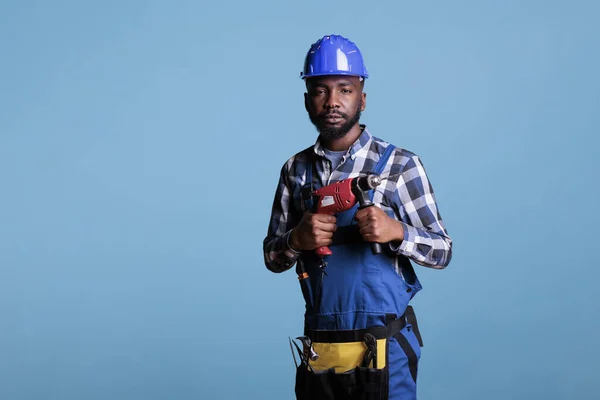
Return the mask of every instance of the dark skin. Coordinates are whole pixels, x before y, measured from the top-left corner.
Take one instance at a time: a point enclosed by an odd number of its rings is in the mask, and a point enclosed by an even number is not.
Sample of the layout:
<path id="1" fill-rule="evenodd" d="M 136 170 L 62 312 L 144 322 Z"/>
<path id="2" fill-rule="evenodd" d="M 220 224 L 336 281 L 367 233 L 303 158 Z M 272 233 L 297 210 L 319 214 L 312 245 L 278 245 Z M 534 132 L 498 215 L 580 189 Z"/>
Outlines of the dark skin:
<path id="1" fill-rule="evenodd" d="M 358 121 L 358 112 L 366 109 L 366 93 L 363 92 L 365 81 L 353 76 L 324 76 L 309 78 L 306 82 L 307 91 L 304 95 L 305 99 L 305 107 L 312 121 L 321 131 L 321 137 L 323 145 L 330 150 L 337 151 L 347 150 L 351 147 L 361 134 L 362 130 Z M 290 238 L 290 246 L 297 250 L 313 250 L 319 247 L 330 245 L 336 228 L 336 217 L 329 215 L 306 212 L 299 223 L 292 231 Z M 368 242 L 386 243 L 392 241 L 402 241 L 404 237 L 404 231 L 402 225 L 396 220 L 390 217 L 380 207 L 368 207 L 357 212 L 355 217 L 363 239 Z"/>

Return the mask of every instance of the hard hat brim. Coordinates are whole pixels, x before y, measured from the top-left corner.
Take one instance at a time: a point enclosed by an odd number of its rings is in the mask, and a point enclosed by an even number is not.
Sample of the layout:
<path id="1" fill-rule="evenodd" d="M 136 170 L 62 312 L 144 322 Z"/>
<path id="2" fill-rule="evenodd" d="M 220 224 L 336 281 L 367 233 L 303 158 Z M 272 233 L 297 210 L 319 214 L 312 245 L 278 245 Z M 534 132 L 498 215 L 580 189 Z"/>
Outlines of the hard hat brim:
<path id="1" fill-rule="evenodd" d="M 326 71 L 324 72 L 315 73 L 309 74 L 304 74 L 302 71 L 300 74 L 300 79 L 304 79 L 312 77 L 327 76 L 353 76 L 361 78 L 366 79 L 368 78 L 368 74 L 360 74 L 344 71 Z"/>

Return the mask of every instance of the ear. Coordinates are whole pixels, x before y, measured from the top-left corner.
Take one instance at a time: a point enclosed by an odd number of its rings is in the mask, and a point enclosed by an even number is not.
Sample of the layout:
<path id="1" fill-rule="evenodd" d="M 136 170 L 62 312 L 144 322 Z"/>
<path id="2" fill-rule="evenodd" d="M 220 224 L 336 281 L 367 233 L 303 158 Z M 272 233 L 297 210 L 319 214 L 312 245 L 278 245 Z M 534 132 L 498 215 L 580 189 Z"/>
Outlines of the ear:
<path id="1" fill-rule="evenodd" d="M 305 110 L 308 112 L 310 112 L 309 108 L 308 99 L 308 94 L 306 91 L 304 94 L 304 100 Z"/>
<path id="2" fill-rule="evenodd" d="M 364 111 L 366 107 L 366 96 L 367 96 L 365 92 L 364 91 L 361 95 L 361 111 Z"/>

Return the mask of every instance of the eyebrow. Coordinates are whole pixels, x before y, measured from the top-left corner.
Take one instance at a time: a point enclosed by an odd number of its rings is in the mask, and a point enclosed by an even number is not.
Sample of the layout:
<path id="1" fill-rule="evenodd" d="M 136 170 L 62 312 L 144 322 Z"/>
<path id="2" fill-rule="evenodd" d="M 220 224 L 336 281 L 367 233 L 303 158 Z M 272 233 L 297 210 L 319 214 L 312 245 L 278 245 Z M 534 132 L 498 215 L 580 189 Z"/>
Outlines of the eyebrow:
<path id="1" fill-rule="evenodd" d="M 346 80 L 342 80 L 335 85 L 338 86 L 350 86 L 357 87 L 352 81 Z M 311 86 L 316 87 L 327 87 L 328 85 L 321 81 L 317 82 L 316 82 Z"/>

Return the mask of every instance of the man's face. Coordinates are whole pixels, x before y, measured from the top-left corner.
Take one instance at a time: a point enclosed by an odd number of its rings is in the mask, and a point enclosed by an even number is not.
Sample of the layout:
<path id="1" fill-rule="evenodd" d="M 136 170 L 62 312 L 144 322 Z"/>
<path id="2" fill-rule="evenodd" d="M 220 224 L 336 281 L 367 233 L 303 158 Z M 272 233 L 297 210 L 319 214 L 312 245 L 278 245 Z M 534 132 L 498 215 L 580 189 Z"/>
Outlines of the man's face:
<path id="1" fill-rule="evenodd" d="M 366 105 L 366 94 L 362 92 L 364 82 L 357 77 L 349 76 L 325 76 L 308 78 L 306 82 L 307 90 L 305 94 L 305 105 L 311 121 L 315 126 L 324 140 L 330 140 L 342 138 L 359 122 L 360 116 Z"/>

